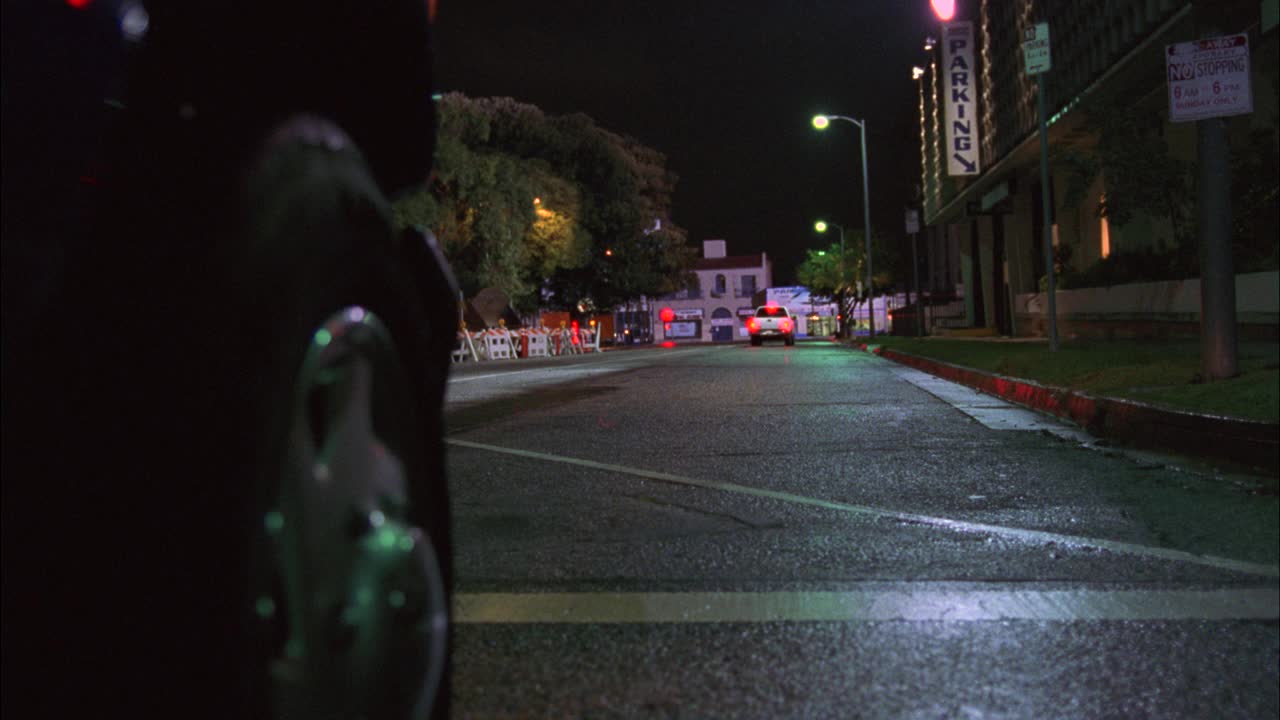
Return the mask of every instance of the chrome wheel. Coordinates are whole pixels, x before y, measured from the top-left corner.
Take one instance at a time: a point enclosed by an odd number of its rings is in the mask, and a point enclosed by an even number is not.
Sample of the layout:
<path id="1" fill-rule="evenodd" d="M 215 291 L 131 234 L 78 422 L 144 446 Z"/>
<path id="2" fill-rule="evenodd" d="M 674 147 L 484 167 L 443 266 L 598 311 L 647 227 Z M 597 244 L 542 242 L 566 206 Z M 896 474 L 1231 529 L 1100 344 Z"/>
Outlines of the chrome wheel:
<path id="1" fill-rule="evenodd" d="M 265 513 L 262 524 L 274 557 L 274 591 L 258 598 L 256 610 L 261 618 L 277 623 L 282 642 L 272 667 L 277 709 L 283 717 L 425 717 L 440 686 L 446 656 L 447 604 L 443 577 L 431 538 L 408 522 L 409 483 L 444 480 L 424 477 L 421 421 L 414 417 L 408 400 L 412 393 L 390 333 L 377 316 L 354 305 L 332 315 L 314 332 L 294 386 L 293 413 L 286 441 L 277 503 Z"/>

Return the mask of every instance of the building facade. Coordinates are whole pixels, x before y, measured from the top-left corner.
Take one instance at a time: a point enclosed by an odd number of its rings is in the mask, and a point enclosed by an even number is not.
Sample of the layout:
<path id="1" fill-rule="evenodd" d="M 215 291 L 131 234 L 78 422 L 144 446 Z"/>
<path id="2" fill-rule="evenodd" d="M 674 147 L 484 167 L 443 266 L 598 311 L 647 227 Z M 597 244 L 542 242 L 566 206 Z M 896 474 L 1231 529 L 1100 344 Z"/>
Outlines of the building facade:
<path id="1" fill-rule="evenodd" d="M 661 341 L 686 342 L 729 342 L 748 339 L 744 320 L 754 313 L 753 296 L 772 285 L 772 264 L 765 253 L 733 256 L 727 254 L 727 242 L 721 238 L 703 241 L 703 256 L 692 268 L 697 282 L 688 289 L 660 298 L 655 306 L 672 309 L 674 316 L 670 322 L 664 322 L 655 315 L 654 338 Z"/>
<path id="2" fill-rule="evenodd" d="M 933 48 L 923 72 L 917 72 L 921 158 L 921 194 L 929 260 L 928 286 L 936 290 L 954 285 L 963 301 L 966 324 L 1009 334 L 1029 334 L 1027 297 L 1042 292 L 1046 271 L 1036 79 L 1025 72 L 1022 43 L 1037 22 L 1049 23 L 1052 67 L 1045 77 L 1050 154 L 1049 207 L 1050 243 L 1058 272 L 1085 271 L 1118 251 L 1173 254 L 1195 238 L 1194 217 L 1186 217 L 1187 198 L 1170 198 L 1168 213 L 1149 206 L 1121 214 L 1107 192 L 1120 193 L 1118 172 L 1096 166 L 1100 145 L 1116 141 L 1105 133 L 1124 131 L 1167 152 L 1161 167 L 1170 168 L 1169 195 L 1187 192 L 1196 156 L 1196 122 L 1170 122 L 1166 46 L 1203 38 L 1193 3 L 1169 0 L 972 0 L 936 35 L 944 41 Z M 1251 57 L 1254 112 L 1233 118 L 1228 125 L 1233 150 L 1247 149 L 1259 133 L 1275 135 L 1277 112 L 1277 37 L 1274 0 L 1231 1 L 1232 10 L 1214 35 L 1248 34 Z M 961 142 L 949 100 L 956 98 L 956 72 L 965 72 L 972 82 L 976 135 L 962 138 L 966 149 L 972 140 L 978 170 L 961 175 L 948 166 Z M 972 24 L 972 66 L 944 55 L 947 34 L 956 23 Z"/>

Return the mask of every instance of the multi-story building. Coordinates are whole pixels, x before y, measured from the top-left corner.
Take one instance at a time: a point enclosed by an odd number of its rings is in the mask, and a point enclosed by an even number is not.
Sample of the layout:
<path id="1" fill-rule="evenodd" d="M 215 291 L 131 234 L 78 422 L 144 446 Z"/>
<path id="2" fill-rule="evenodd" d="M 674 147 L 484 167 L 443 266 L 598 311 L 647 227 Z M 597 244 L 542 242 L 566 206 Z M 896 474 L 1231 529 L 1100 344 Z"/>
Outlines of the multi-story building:
<path id="1" fill-rule="evenodd" d="M 1124 118 L 1134 138 L 1149 138 L 1172 159 L 1163 166 L 1183 169 L 1178 187 L 1195 187 L 1191 175 L 1196 160 L 1196 122 L 1170 122 L 1166 47 L 1215 35 L 1247 34 L 1252 60 L 1253 113 L 1233 118 L 1227 127 L 1234 150 L 1245 150 L 1257 132 L 1276 134 L 1277 40 L 1275 0 L 1222 0 L 1232 10 L 1215 33 L 1204 29 L 1196 16 L 1199 3 L 1164 0 L 970 0 L 952 22 L 939 28 L 927 67 L 917 73 L 921 147 L 922 198 L 930 259 L 929 286 L 961 288 L 967 324 L 1010 334 L 1027 334 L 1030 314 L 1017 298 L 1040 292 L 1046 266 L 1040 170 L 1036 79 L 1025 72 L 1022 43 L 1037 22 L 1049 24 L 1052 68 L 1045 75 L 1050 158 L 1050 240 L 1063 269 L 1085 270 L 1118 251 L 1169 251 L 1195 237 L 1194 219 L 1144 208 L 1118 222 L 1104 210 L 1111 177 L 1104 171 L 1082 171 L 1099 146 L 1101 120 Z M 972 55 L 944 68 L 944 47 L 958 22 L 972 24 Z M 955 80 L 963 81 L 973 103 L 960 119 L 947 104 L 966 92 Z M 952 161 L 963 150 L 962 166 Z"/>
<path id="2" fill-rule="evenodd" d="M 727 242 L 721 238 L 703 241 L 703 257 L 697 261 L 693 269 L 696 280 L 688 289 L 660 298 L 658 305 L 673 310 L 674 318 L 665 324 L 656 316 L 657 327 L 653 337 L 662 341 L 689 342 L 693 341 L 724 342 L 747 339 L 745 319 L 754 312 L 752 297 L 772 284 L 772 264 L 765 253 L 733 256 L 727 255 Z"/>

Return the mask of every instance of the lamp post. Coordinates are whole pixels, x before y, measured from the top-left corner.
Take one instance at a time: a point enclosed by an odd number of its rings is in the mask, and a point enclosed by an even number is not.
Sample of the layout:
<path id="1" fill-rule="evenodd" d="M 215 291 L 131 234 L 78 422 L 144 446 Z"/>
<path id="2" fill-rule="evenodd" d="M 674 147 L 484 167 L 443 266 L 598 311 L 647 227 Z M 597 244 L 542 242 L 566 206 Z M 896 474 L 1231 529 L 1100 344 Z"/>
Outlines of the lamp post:
<path id="1" fill-rule="evenodd" d="M 829 226 L 837 228 L 839 232 L 840 242 L 838 311 L 839 330 L 841 338 L 847 338 L 845 310 L 843 302 L 846 284 L 845 279 L 845 239 L 843 226 L 835 223 L 828 223 L 822 220 L 814 222 L 814 230 L 819 233 L 825 233 Z"/>
<path id="2" fill-rule="evenodd" d="M 874 298 L 873 275 L 871 248 L 871 230 L 869 214 L 869 190 L 867 170 L 866 133 L 866 121 L 839 115 L 815 115 L 812 121 L 813 126 L 819 130 L 825 130 L 829 125 L 831 120 L 840 120 L 849 122 L 855 125 L 860 129 L 861 150 L 861 161 L 864 207 L 864 225 L 867 266 L 867 279 L 869 310 L 869 335 L 873 338 L 875 334 L 874 315 Z"/>

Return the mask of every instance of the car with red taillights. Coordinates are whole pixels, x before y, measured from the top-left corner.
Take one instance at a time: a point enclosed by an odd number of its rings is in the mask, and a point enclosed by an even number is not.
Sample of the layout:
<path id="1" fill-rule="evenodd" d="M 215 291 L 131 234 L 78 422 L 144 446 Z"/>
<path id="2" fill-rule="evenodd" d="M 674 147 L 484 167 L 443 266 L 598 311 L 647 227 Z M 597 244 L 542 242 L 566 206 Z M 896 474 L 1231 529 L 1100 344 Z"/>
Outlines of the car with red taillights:
<path id="1" fill-rule="evenodd" d="M 753 346 L 760 346 L 765 339 L 782 339 L 787 346 L 794 346 L 796 323 L 795 319 L 785 307 L 771 303 L 757 308 L 754 315 L 747 320 L 746 326 L 750 335 L 750 341 Z"/>

